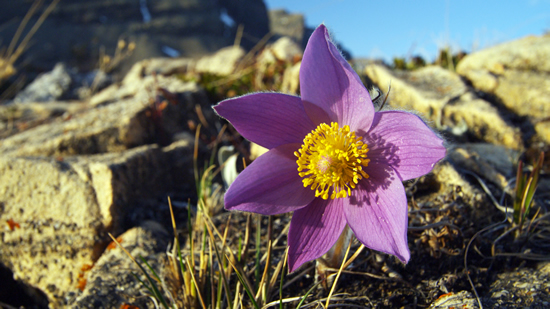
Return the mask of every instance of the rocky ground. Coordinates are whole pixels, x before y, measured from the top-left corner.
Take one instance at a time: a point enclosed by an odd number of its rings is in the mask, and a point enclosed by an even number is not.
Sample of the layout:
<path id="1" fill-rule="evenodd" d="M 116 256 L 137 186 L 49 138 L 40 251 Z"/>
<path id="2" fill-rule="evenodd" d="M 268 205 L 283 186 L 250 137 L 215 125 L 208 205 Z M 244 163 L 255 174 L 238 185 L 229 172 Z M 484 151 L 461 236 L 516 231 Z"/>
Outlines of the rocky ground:
<path id="1" fill-rule="evenodd" d="M 299 19 L 285 18 L 303 29 L 250 50 L 233 45 L 203 57 L 147 57 L 129 67 L 120 81 L 107 71 L 89 76 L 69 63 L 54 65 L 0 104 L 0 307 L 55 308 L 155 308 L 147 292 L 131 273 L 140 273 L 127 256 L 110 241 L 109 232 L 134 256 L 143 256 L 160 274 L 166 266 L 167 248 L 174 242 L 167 196 L 172 198 L 181 241 L 188 247 L 188 207 L 198 204 L 194 168 L 202 170 L 205 162 L 218 157 L 219 146 L 231 146 L 248 163 L 257 151 L 213 112 L 211 106 L 224 98 L 261 90 L 299 94 L 298 75 L 306 30 Z M 544 162 L 533 209 L 521 234 L 516 237 L 506 214 L 511 205 L 518 161 L 526 162 L 526 173 L 540 152 L 548 152 L 550 137 L 550 36 L 528 37 L 489 48 L 464 57 L 453 70 L 432 65 L 413 70 L 398 70 L 374 61 L 354 66 L 374 96 L 392 86 L 385 108 L 415 111 L 447 140 L 448 156 L 427 176 L 405 183 L 409 200 L 409 244 L 412 259 L 406 266 L 390 256 L 364 250 L 341 276 L 331 304 L 372 308 L 450 308 L 509 307 L 543 308 L 550 307 L 550 218 L 547 214 L 550 201 L 549 160 Z M 246 214 L 233 214 L 228 224 L 228 213 L 220 209 L 219 190 L 232 177 L 229 164 L 211 183 L 208 197 L 216 201 L 211 216 L 220 230 L 227 228 L 227 245 L 235 249 L 248 226 Z M 311 263 L 292 274 L 285 275 L 284 298 L 303 296 L 317 280 Z M 282 257 L 286 242 L 285 229 L 290 217 L 283 215 L 272 218 L 273 237 L 280 240 L 273 250 L 274 266 Z M 314 289 L 305 303 L 314 306 L 329 294 L 327 289 Z M 266 248 L 268 218 L 262 218 L 261 245 Z M 383 95 L 374 101 L 376 106 L 382 106 Z M 92 87 L 96 75 L 100 86 Z M 250 306 L 245 297 L 243 306 Z"/>

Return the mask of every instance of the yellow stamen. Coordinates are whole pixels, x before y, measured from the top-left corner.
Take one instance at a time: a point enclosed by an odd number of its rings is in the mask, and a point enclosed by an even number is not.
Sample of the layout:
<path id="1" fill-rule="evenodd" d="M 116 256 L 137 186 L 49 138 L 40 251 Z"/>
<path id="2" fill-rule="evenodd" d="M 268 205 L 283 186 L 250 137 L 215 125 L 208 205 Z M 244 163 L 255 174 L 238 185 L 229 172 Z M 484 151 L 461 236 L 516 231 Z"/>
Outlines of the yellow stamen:
<path id="1" fill-rule="evenodd" d="M 348 197 L 351 193 L 351 189 L 354 189 L 359 180 L 370 177 L 362 170 L 362 166 L 368 166 L 370 159 L 367 159 L 368 146 L 361 141 L 362 137 L 357 137 L 355 132 L 350 132 L 350 128 L 346 125 L 340 128 L 338 124 L 334 122 L 330 124 L 323 123 L 305 137 L 301 149 L 294 153 L 297 158 L 299 176 L 303 178 L 304 187 L 310 186 L 315 192 L 315 197 L 321 197 L 326 200 L 329 196 L 331 190 L 330 199 Z"/>

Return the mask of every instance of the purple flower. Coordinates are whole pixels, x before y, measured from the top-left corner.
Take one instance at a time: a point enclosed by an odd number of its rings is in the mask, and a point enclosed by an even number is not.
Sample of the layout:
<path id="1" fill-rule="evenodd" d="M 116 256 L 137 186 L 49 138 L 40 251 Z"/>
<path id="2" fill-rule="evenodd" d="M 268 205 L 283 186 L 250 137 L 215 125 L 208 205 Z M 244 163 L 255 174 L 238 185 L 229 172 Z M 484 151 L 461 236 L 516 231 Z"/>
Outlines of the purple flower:
<path id="1" fill-rule="evenodd" d="M 375 112 L 368 92 L 357 75 L 330 41 L 326 27 L 322 24 L 313 33 L 305 50 L 300 71 L 301 98 L 279 93 L 257 93 L 226 100 L 214 107 L 217 113 L 231 122 L 242 136 L 270 150 L 258 158 L 241 173 L 225 194 L 225 209 L 246 211 L 267 215 L 273 215 L 294 211 L 288 235 L 289 255 L 289 267 L 292 272 L 306 262 L 320 257 L 333 246 L 347 224 L 360 242 L 369 248 L 397 256 L 403 262 L 408 262 L 410 255 L 407 243 L 407 200 L 402 182 L 428 173 L 446 153 L 442 140 L 435 135 L 417 115 L 400 111 Z"/>

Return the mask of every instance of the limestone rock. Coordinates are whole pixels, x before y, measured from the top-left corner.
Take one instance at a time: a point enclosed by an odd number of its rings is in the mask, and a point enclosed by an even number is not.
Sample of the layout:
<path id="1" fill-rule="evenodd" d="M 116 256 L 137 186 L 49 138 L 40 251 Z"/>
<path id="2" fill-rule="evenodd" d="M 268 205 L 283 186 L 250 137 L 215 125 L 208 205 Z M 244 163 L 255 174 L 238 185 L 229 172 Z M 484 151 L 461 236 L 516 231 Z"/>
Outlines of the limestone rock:
<path id="1" fill-rule="evenodd" d="M 293 60 L 297 58 L 301 58 L 303 51 L 300 46 L 288 37 L 282 37 L 272 44 L 270 48 L 276 58 L 282 61 L 289 62 L 293 62 Z"/>
<path id="2" fill-rule="evenodd" d="M 65 292 L 76 289 L 78 270 L 85 264 L 93 263 L 95 246 L 100 240 L 99 230 L 101 226 L 100 210 L 97 204 L 92 184 L 84 179 L 74 170 L 69 168 L 67 164 L 50 159 L 30 158 L 32 159 L 0 157 L 0 184 L 1 208 L 0 222 L 12 222 L 12 230 L 3 224 L 1 235 L 0 262 L 11 269 L 15 279 L 40 289 L 49 297 L 51 307 L 60 307 L 65 301 Z"/>
<path id="3" fill-rule="evenodd" d="M 461 291 L 456 293 L 449 293 L 442 296 L 432 303 L 429 308 L 448 309 L 455 308 L 459 307 L 465 309 L 474 309 L 479 308 L 476 298 L 468 291 Z"/>
<path id="4" fill-rule="evenodd" d="M 283 80 L 281 86 L 281 92 L 289 94 L 298 95 L 300 88 L 299 71 L 300 73 L 301 61 L 292 66 L 285 69 L 283 76 Z"/>
<path id="5" fill-rule="evenodd" d="M 478 143 L 474 144 L 463 144 L 453 145 L 448 153 L 448 159 L 458 166 L 462 169 L 470 171 L 500 187 L 500 189 L 504 189 L 508 187 L 508 180 L 512 179 L 515 175 L 515 167 L 520 156 L 519 152 L 502 146 L 483 143 Z"/>
<path id="6" fill-rule="evenodd" d="M 123 73 L 129 69 L 129 65 L 143 59 L 165 56 L 162 47 L 167 46 L 180 52 L 183 56 L 194 57 L 210 53 L 233 43 L 235 29 L 230 28 L 221 21 L 221 11 L 225 9 L 237 22 L 242 22 L 243 18 L 238 20 L 239 13 L 251 19 L 260 20 L 262 4 L 264 20 L 263 31 L 268 32 L 267 12 L 262 1 L 254 0 L 242 0 L 238 5 L 233 1 L 223 4 L 215 0 L 170 0 L 148 1 L 122 0 L 65 0 L 58 4 L 33 37 L 33 43 L 27 47 L 22 57 L 30 62 L 28 70 L 47 70 L 62 60 L 87 72 L 96 66 L 102 48 L 107 55 L 114 56 L 118 41 L 122 38 L 132 40 L 136 45 L 134 52 L 121 63 Z M 33 3 L 24 1 L 14 1 L 6 4 L 0 15 L 0 38 L 2 42 L 10 42 L 21 20 Z M 28 23 L 33 25 L 47 5 L 43 5 Z M 245 11 L 261 3 L 256 14 L 247 15 Z M 262 28 L 257 26 L 246 29 L 249 34 Z M 254 35 L 261 38 L 264 34 Z"/>
<path id="7" fill-rule="evenodd" d="M 152 58 L 139 62 L 143 68 L 143 75 L 152 75 L 153 73 L 163 75 L 170 75 L 179 73 L 184 74 L 193 69 L 195 65 L 196 60 L 189 58 Z"/>
<path id="8" fill-rule="evenodd" d="M 305 36 L 305 25 L 304 16 L 300 14 L 292 14 L 283 9 L 269 10 L 269 19 L 271 32 L 276 35 L 282 36 L 286 36 L 291 38 L 297 43 L 302 45 L 307 39 Z"/>
<path id="9" fill-rule="evenodd" d="M 270 32 L 267 8 L 263 0 L 219 0 L 219 2 L 222 7 L 222 11 L 226 11 L 228 15 L 232 18 L 235 23 L 235 26 L 242 25 L 243 27 L 243 34 L 240 45 L 247 49 L 250 49 L 257 45 L 260 40 Z M 235 37 L 234 33 L 230 36 L 231 40 Z"/>
<path id="10" fill-rule="evenodd" d="M 174 77 L 154 76 L 132 79 L 130 73 L 120 86 L 114 85 L 105 89 L 90 100 L 95 104 L 104 104 L 86 112 L 77 113 L 73 116 L 30 129 L 0 141 L 0 153 L 21 156 L 35 155 L 56 156 L 62 156 L 80 154 L 91 154 L 121 151 L 132 147 L 158 141 L 162 146 L 171 143 L 173 135 L 187 129 L 187 120 L 192 119 L 198 122 L 195 112 L 197 106 L 209 105 L 206 96 L 195 83 L 186 83 Z M 173 94 L 176 102 L 168 104 L 162 111 L 158 105 L 162 102 L 155 102 L 156 97 L 160 95 L 155 87 L 161 87 Z M 209 109 L 204 108 L 205 118 L 212 119 L 215 113 Z M 116 103 L 107 104 L 112 101 Z"/>
<path id="11" fill-rule="evenodd" d="M 537 119 L 550 117 L 550 36 L 531 36 L 494 46 L 466 56 L 457 66 L 457 72 L 472 82 L 475 88 L 494 96 L 508 109 L 521 116 L 527 116 Z"/>
<path id="12" fill-rule="evenodd" d="M 19 104 L 12 103 L 10 104 L 0 105 L 0 139 L 6 138 L 17 133 L 43 124 L 49 122 L 57 117 L 62 117 L 77 113 L 86 108 L 86 104 L 81 102 L 52 101 L 52 102 L 38 102 Z"/>
<path id="13" fill-rule="evenodd" d="M 540 72 L 550 72 L 550 61 L 547 56 L 550 54 L 550 36 L 545 35 L 541 36 L 529 36 L 516 40 L 504 43 L 476 52 L 465 57 L 456 68 L 460 67 L 460 71 L 464 70 L 481 69 L 489 70 L 496 74 L 501 74 L 505 69 L 522 70 L 526 71 L 529 70 Z"/>
<path id="14" fill-rule="evenodd" d="M 482 301 L 489 307 L 496 308 L 518 307 L 527 308 L 545 308 L 550 306 L 550 295 L 546 292 L 550 287 L 550 267 L 548 262 L 541 262 L 538 268 L 524 267 L 519 267 L 512 271 L 501 273 L 497 277 L 491 284 L 486 293 L 489 296 Z"/>
<path id="15" fill-rule="evenodd" d="M 438 163 L 430 173 L 420 178 L 419 182 L 421 186 L 432 186 L 431 189 L 437 192 L 441 195 L 449 194 L 453 192 L 460 192 L 467 201 L 473 202 L 483 198 L 483 194 L 475 187 L 470 184 L 456 169 L 449 161 L 445 160 Z"/>
<path id="16" fill-rule="evenodd" d="M 70 305 L 71 308 L 119 308 L 125 304 L 136 306 L 140 308 L 155 308 L 153 303 L 146 295 L 150 294 L 132 274 L 138 275 L 145 283 L 147 280 L 140 270 L 124 252 L 113 243 L 96 262 L 91 270 L 84 276 L 85 284 L 82 294 L 78 295 Z M 128 252 L 146 268 L 139 259 L 140 255 L 154 268 L 156 272 L 160 273 L 166 255 L 165 251 L 172 237 L 159 223 L 152 221 L 147 221 L 139 226 L 127 231 L 118 237 L 121 244 Z"/>
<path id="17" fill-rule="evenodd" d="M 80 154 L 92 154 L 119 151 L 142 144 L 151 139 L 153 131 L 153 124 L 145 114 L 146 105 L 133 99 L 127 99 L 113 104 L 97 108 L 87 113 L 79 114 L 66 121 L 57 121 L 30 129 L 0 141 L 0 151 L 3 155 L 30 156 L 42 155 L 47 156 L 62 156 Z"/>
<path id="18" fill-rule="evenodd" d="M 251 160 L 255 160 L 255 159 L 269 151 L 270 150 L 257 144 L 253 142 L 250 142 L 250 158 Z"/>
<path id="19" fill-rule="evenodd" d="M 106 239 L 105 232 L 110 231 L 116 233 L 131 216 L 131 212 L 137 209 L 133 204 L 142 199 L 166 192 L 174 186 L 181 186 L 184 178 L 188 182 L 192 179 L 191 156 L 193 145 L 192 141 L 182 140 L 164 149 L 154 146 L 143 146 L 119 153 L 68 157 L 62 160 L 42 157 L 20 157 L 0 156 L 0 222 L 12 222 L 12 229 L 5 226 L 0 233 L 0 262 L 9 267 L 14 274 L 15 278 L 40 289 L 49 297 L 51 307 L 64 306 L 71 291 L 76 291 L 81 267 L 92 264 L 104 247 Z M 186 161 L 177 163 L 176 158 Z"/>
<path id="20" fill-rule="evenodd" d="M 181 59 L 157 58 L 158 59 L 144 60 L 133 65 L 120 84 L 115 84 L 110 86 L 93 96 L 89 101 L 91 105 L 103 105 L 132 97 L 143 102 L 142 105 L 149 103 L 155 96 L 158 88 L 162 88 L 172 93 L 180 95 L 192 93 L 202 93 L 202 91 L 196 83 L 192 82 L 185 82 L 174 76 L 167 75 L 168 73 L 185 72 L 195 66 L 194 62 L 188 59 L 179 58 Z M 159 66 L 163 66 L 167 71 L 159 71 Z M 193 105 L 206 102 L 193 102 Z"/>
<path id="21" fill-rule="evenodd" d="M 18 103 L 35 102 L 45 102 L 59 100 L 67 93 L 71 85 L 72 81 L 71 77 L 64 64 L 58 62 L 52 71 L 40 75 L 22 91 L 17 94 L 14 99 L 14 102 Z"/>
<path id="22" fill-rule="evenodd" d="M 514 149 L 522 149 L 523 145 L 520 131 L 502 118 L 498 110 L 489 103 L 475 96 L 461 80 L 459 76 L 447 70 L 434 66 L 426 67 L 413 72 L 401 71 L 392 71 L 383 66 L 375 64 L 366 65 L 365 72 L 368 78 L 381 89 L 388 89 L 391 80 L 391 91 L 389 99 L 389 103 L 393 108 L 411 110 L 418 112 L 435 124 L 436 128 L 442 130 L 446 129 L 455 135 L 467 133 L 477 139 L 505 146 Z"/>
<path id="23" fill-rule="evenodd" d="M 535 124 L 535 130 L 537 134 L 538 137 L 544 142 L 548 144 L 550 144 L 550 123 L 547 119 L 546 121 L 542 121 Z"/>
<path id="24" fill-rule="evenodd" d="M 226 76 L 234 73 L 237 67 L 240 60 L 244 57 L 245 53 L 244 49 L 240 47 L 230 46 L 222 49 L 212 55 L 203 57 L 197 61 L 195 68 L 196 71 L 200 73 L 209 73 L 222 76 Z"/>

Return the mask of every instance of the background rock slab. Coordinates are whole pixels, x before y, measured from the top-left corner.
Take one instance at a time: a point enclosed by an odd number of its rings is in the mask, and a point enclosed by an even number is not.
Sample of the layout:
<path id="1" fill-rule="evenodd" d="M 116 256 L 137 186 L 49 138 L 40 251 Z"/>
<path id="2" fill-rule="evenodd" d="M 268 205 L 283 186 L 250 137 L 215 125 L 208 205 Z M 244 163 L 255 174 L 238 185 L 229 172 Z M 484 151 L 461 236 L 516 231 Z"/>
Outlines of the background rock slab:
<path id="1" fill-rule="evenodd" d="M 404 71 L 391 71 L 386 67 L 375 64 L 365 66 L 365 75 L 382 90 L 388 89 L 391 80 L 390 105 L 394 108 L 417 111 L 423 116 L 428 118 L 438 130 L 446 130 L 458 136 L 466 132 L 479 140 L 502 145 L 514 149 L 523 149 L 521 131 L 509 123 L 494 106 L 471 93 L 467 86 L 455 73 L 436 66 L 430 66 L 412 72 Z"/>
<path id="2" fill-rule="evenodd" d="M 505 43 L 467 55 L 457 66 L 457 72 L 470 81 L 475 88 L 492 96 L 507 109 L 520 116 L 528 117 L 536 128 L 537 135 L 546 143 L 550 143 L 550 136 L 545 128 L 540 128 L 539 122 L 544 121 L 543 127 L 547 126 L 550 115 L 550 35 L 539 36 L 531 36 Z"/>

